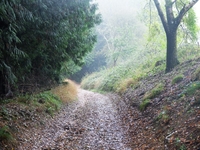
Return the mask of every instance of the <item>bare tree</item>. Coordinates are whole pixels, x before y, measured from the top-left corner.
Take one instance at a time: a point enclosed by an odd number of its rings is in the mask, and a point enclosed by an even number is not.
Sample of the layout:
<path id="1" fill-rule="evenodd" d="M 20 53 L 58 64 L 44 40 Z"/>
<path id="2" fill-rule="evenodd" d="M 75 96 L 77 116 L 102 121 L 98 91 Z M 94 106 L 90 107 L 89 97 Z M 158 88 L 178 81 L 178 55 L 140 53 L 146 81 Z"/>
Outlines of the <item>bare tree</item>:
<path id="1" fill-rule="evenodd" d="M 165 31 L 167 40 L 167 49 L 166 68 L 166 72 L 168 72 L 172 70 L 179 62 L 177 56 L 177 31 L 178 27 L 180 24 L 182 19 L 187 12 L 189 10 L 200 0 L 189 0 L 191 1 L 187 3 L 185 2 L 184 4 L 183 0 L 165 0 L 165 13 L 167 14 L 164 14 L 163 9 L 162 11 L 161 6 L 159 0 L 153 0 L 157 9 L 158 13 Z M 174 11 L 174 8 L 177 8 L 178 2 L 183 4 L 180 10 L 178 11 Z"/>

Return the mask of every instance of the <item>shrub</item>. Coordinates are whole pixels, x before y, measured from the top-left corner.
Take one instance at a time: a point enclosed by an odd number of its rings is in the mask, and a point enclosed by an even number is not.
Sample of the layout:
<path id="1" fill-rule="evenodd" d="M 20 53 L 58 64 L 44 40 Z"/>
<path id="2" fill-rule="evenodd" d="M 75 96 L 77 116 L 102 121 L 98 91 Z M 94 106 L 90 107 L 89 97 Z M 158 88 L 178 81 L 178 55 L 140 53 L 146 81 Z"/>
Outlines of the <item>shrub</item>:
<path id="1" fill-rule="evenodd" d="M 172 85 L 173 85 L 182 81 L 183 79 L 183 75 L 179 75 L 175 76 L 172 80 Z"/>

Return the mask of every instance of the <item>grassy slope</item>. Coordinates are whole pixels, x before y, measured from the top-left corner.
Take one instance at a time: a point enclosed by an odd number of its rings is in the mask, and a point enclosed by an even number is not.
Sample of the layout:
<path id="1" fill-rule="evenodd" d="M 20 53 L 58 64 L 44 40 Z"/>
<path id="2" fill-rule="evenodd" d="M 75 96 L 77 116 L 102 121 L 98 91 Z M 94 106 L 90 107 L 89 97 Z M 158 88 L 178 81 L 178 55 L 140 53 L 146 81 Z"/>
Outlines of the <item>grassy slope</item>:
<path id="1" fill-rule="evenodd" d="M 135 86 L 136 83 L 143 78 L 144 78 L 150 75 L 156 74 L 161 71 L 165 70 L 165 58 L 166 53 L 164 50 L 160 51 L 158 51 L 154 50 L 153 53 L 152 51 L 145 48 L 140 50 L 141 51 L 134 54 L 134 55 L 130 54 L 130 56 L 122 63 L 115 67 L 102 69 L 101 71 L 92 73 L 85 77 L 83 79 L 81 83 L 81 87 L 85 89 L 98 91 L 102 91 L 123 93 L 126 89 L 127 87 L 131 86 Z M 188 45 L 183 47 L 179 47 L 178 52 L 178 56 L 179 60 L 181 63 L 191 59 L 196 59 L 199 54 L 199 48 L 197 45 L 188 44 Z"/>
<path id="2" fill-rule="evenodd" d="M 200 58 L 195 60 L 185 62 L 176 67 L 172 72 L 166 74 L 163 72 L 158 73 L 152 76 L 149 76 L 139 81 L 135 88 L 129 88 L 122 94 L 122 98 L 129 103 L 131 111 L 126 116 L 133 116 L 135 126 L 130 126 L 130 130 L 134 136 L 133 139 L 133 145 L 144 146 L 140 149 L 145 149 L 145 147 L 149 149 L 153 148 L 156 149 L 170 149 L 187 150 L 185 149 L 198 150 L 200 147 L 200 90 L 200 83 L 199 79 L 200 71 Z M 131 121 L 133 121 L 129 117 L 123 116 Z"/>

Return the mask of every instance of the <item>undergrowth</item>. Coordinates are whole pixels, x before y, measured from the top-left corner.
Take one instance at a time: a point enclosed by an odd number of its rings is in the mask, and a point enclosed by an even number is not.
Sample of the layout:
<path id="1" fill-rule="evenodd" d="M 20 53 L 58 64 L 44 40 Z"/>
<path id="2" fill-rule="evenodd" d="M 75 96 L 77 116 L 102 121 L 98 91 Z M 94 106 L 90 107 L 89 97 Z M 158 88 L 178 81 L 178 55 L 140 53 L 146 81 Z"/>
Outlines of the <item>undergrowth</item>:
<path id="1" fill-rule="evenodd" d="M 162 83 L 157 84 L 152 90 L 151 90 L 146 93 L 143 99 L 152 99 L 159 95 L 164 89 L 164 84 Z"/>
<path id="2" fill-rule="evenodd" d="M 120 64 L 117 66 L 110 68 L 106 68 L 99 71 L 86 76 L 82 79 L 81 86 L 82 88 L 91 90 L 100 91 L 108 91 L 106 92 L 112 91 L 116 92 L 121 93 L 125 92 L 127 88 L 135 88 L 138 83 L 138 81 L 148 76 L 154 75 L 165 71 L 165 68 L 166 62 L 164 61 L 166 56 L 165 51 L 166 50 L 161 50 L 157 52 L 155 50 L 155 54 L 153 54 L 149 55 L 146 51 L 150 51 L 148 50 L 140 50 L 143 51 L 139 54 L 135 56 L 131 56 L 124 61 L 124 63 Z M 190 59 L 194 59 L 197 58 L 198 54 L 198 49 L 196 46 L 192 45 L 187 45 L 185 46 L 179 47 L 178 52 L 178 56 L 179 60 L 181 63 Z M 175 82 L 179 82 L 182 78 L 181 76 L 174 79 L 174 80 L 172 84 L 175 84 Z M 187 51 L 187 55 L 185 55 L 186 53 Z"/>

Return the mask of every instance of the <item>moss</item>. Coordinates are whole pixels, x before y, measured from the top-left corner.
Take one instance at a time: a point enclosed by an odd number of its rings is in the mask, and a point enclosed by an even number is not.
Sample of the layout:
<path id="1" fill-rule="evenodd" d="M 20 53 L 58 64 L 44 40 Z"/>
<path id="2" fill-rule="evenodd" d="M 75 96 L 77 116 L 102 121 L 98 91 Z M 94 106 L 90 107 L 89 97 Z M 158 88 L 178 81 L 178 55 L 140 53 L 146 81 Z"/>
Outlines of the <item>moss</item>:
<path id="1" fill-rule="evenodd" d="M 173 85 L 182 81 L 183 79 L 183 75 L 179 75 L 175 76 L 172 80 L 172 85 Z"/>

